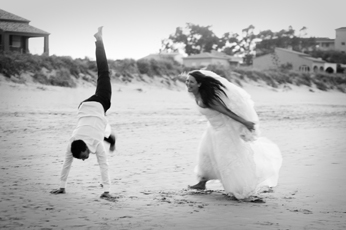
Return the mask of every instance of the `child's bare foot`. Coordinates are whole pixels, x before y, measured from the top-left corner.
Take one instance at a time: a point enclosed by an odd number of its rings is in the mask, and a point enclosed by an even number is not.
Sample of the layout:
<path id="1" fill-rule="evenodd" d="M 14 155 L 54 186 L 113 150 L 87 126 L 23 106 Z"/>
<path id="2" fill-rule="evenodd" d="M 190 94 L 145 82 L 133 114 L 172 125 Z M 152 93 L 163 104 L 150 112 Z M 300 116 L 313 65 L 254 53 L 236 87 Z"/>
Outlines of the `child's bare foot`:
<path id="1" fill-rule="evenodd" d="M 95 35 L 94 33 L 94 37 L 95 37 L 97 41 L 102 41 L 102 32 L 103 26 L 102 26 L 98 28 L 98 31 Z"/>
<path id="2" fill-rule="evenodd" d="M 188 186 L 189 189 L 204 190 L 206 189 L 206 182 L 208 181 L 200 181 L 200 182 L 192 186 Z"/>

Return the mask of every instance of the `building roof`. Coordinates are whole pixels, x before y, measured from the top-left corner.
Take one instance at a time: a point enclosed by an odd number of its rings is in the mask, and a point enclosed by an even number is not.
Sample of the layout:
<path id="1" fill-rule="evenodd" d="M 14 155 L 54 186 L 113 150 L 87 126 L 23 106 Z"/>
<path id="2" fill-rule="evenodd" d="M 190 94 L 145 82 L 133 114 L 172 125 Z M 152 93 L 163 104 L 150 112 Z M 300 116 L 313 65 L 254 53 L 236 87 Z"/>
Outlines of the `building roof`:
<path id="1" fill-rule="evenodd" d="M 216 50 L 211 50 L 210 54 L 211 53 L 213 55 L 220 57 L 230 58 L 231 56 L 226 54 L 222 52 L 214 51 Z"/>
<path id="2" fill-rule="evenodd" d="M 302 57 L 309 60 L 310 60 L 314 62 L 327 63 L 325 61 L 321 59 L 315 58 L 308 56 L 306 57 Z"/>
<path id="3" fill-rule="evenodd" d="M 153 59 L 165 57 L 170 57 L 174 58 L 176 56 L 183 56 L 179 53 L 170 53 L 160 52 L 162 53 L 158 53 L 150 54 L 140 59 Z"/>
<path id="4" fill-rule="evenodd" d="M 47 32 L 32 26 L 26 23 L 14 22 L 6 22 L 0 21 L 0 30 L 4 31 L 5 32 L 13 32 L 24 33 L 28 33 L 40 35 L 49 35 L 49 33 Z"/>
<path id="5" fill-rule="evenodd" d="M 29 23 L 30 21 L 26 19 L 13 14 L 1 9 L 0 10 L 0 20 L 3 21 L 10 21 L 25 22 Z"/>
<path id="6" fill-rule="evenodd" d="M 316 62 L 325 63 L 325 61 L 321 59 L 314 58 L 307 54 L 298 52 L 296 51 L 291 50 L 287 49 L 279 48 L 275 48 L 278 49 L 288 52 L 293 53 L 305 59 L 312 60 L 310 61 Z"/>
<path id="7" fill-rule="evenodd" d="M 310 56 L 307 54 L 303 53 L 288 49 L 280 48 L 274 48 L 280 50 L 287 52 L 293 53 L 300 56 Z"/>
<path id="8" fill-rule="evenodd" d="M 337 28 L 336 30 L 346 30 L 346 27 L 339 27 L 341 28 Z"/>
<path id="9" fill-rule="evenodd" d="M 297 55 L 301 57 L 302 58 L 310 60 L 314 62 L 325 63 L 327 63 L 324 60 L 320 59 L 314 58 L 307 54 L 298 52 L 296 51 L 291 50 L 282 48 L 275 48 L 275 50 L 283 50 L 281 51 L 292 53 Z M 255 57 L 255 59 L 257 59 L 267 56 L 271 55 L 272 54 L 267 54 L 259 57 Z"/>
<path id="10" fill-rule="evenodd" d="M 317 37 L 315 38 L 316 42 L 327 42 L 334 43 L 335 41 L 335 39 L 331 39 L 326 37 Z"/>
<path id="11" fill-rule="evenodd" d="M 233 62 L 241 63 L 243 62 L 243 58 L 235 56 L 231 56 L 226 54 L 222 52 L 214 51 L 210 52 L 212 53 L 206 53 L 208 52 L 192 55 L 187 57 L 183 57 L 183 59 L 202 59 L 209 58 L 220 59 L 227 60 Z"/>
<path id="12" fill-rule="evenodd" d="M 1 9 L 0 10 L 0 30 L 6 32 L 27 33 L 34 35 L 38 35 L 40 36 L 45 35 L 49 35 L 49 33 L 40 29 L 37 28 L 30 25 L 29 24 L 30 21 L 28 20 L 8 12 Z"/>
<path id="13" fill-rule="evenodd" d="M 191 55 L 187 57 L 184 57 L 184 59 L 194 59 L 209 58 L 225 59 L 226 59 L 230 58 L 226 56 L 228 55 L 223 56 L 210 53 L 201 53 L 199 54 Z"/>

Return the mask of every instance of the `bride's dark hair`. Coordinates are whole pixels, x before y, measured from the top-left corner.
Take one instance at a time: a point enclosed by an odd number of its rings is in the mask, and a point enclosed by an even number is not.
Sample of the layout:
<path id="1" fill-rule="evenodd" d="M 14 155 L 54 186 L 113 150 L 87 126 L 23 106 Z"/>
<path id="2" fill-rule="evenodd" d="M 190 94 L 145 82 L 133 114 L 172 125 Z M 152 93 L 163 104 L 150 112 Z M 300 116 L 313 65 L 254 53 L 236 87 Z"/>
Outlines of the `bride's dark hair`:
<path id="1" fill-rule="evenodd" d="M 227 97 L 226 92 L 222 89 L 226 89 L 226 88 L 221 82 L 216 79 L 212 77 L 207 76 L 197 70 L 195 70 L 188 73 L 188 74 L 195 78 L 197 82 L 201 84 L 199 88 L 199 92 L 203 103 L 206 107 L 210 108 L 210 105 L 213 104 L 213 101 L 218 101 L 223 105 L 226 107 L 225 103 L 222 100 L 220 96 L 223 94 Z"/>

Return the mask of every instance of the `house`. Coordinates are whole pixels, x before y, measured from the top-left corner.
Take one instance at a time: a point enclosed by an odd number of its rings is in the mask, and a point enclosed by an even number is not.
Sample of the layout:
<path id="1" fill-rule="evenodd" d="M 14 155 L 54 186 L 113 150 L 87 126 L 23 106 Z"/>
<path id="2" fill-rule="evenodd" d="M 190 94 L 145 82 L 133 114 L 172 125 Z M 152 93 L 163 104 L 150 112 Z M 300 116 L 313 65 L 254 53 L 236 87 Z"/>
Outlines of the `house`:
<path id="1" fill-rule="evenodd" d="M 307 54 L 298 52 L 288 49 L 279 48 L 275 48 L 275 50 L 273 53 L 258 57 L 253 59 L 253 67 L 260 69 L 271 69 L 280 68 L 284 66 L 291 66 L 292 70 L 307 72 L 321 71 L 325 71 L 331 73 L 335 73 L 337 69 L 337 65 L 334 63 L 328 63 L 320 59 L 314 58 Z"/>
<path id="2" fill-rule="evenodd" d="M 140 59 L 144 59 L 151 60 L 149 59 L 162 60 L 168 58 L 172 59 L 181 64 L 183 64 L 183 55 L 179 53 L 175 53 L 159 52 L 161 53 L 151 54 Z"/>
<path id="3" fill-rule="evenodd" d="M 335 48 L 337 50 L 339 50 L 343 52 L 346 52 L 346 27 L 343 27 L 336 29 Z"/>
<path id="4" fill-rule="evenodd" d="M 184 66 L 189 67 L 204 67 L 210 65 L 210 64 L 221 65 L 228 67 L 231 65 L 237 65 L 242 62 L 242 58 L 235 57 L 227 55 L 223 53 L 215 51 L 210 52 L 212 53 L 207 53 L 207 52 L 194 55 L 192 55 L 183 58 L 183 62 Z"/>
<path id="5" fill-rule="evenodd" d="M 322 50 L 326 51 L 327 50 L 337 50 L 342 52 L 346 52 L 346 27 L 342 27 L 335 29 L 335 39 L 326 38 L 322 37 L 319 38 L 315 38 L 316 42 L 316 48 Z"/>
<path id="6" fill-rule="evenodd" d="M 30 21 L 21 17 L 0 9 L 0 51 L 17 51 L 23 53 L 29 53 L 29 38 L 36 37 L 44 37 L 43 52 L 49 56 L 49 33 L 37 28 L 30 25 L 29 24 Z"/>
<path id="7" fill-rule="evenodd" d="M 327 50 L 331 50 L 335 48 L 335 44 L 334 46 L 335 40 L 333 39 L 322 37 L 319 38 L 315 38 L 316 43 L 316 47 L 317 49 L 326 51 Z"/>

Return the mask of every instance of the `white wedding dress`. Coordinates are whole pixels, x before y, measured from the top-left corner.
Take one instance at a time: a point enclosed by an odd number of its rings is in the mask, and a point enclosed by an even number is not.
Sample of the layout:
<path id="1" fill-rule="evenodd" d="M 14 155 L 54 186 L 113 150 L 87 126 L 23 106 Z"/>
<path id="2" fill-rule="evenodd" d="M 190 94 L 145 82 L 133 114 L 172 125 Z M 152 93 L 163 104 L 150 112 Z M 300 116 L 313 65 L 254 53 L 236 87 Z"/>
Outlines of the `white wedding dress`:
<path id="1" fill-rule="evenodd" d="M 255 127 L 255 131 L 251 132 L 243 125 L 229 117 L 211 109 L 198 107 L 200 111 L 208 120 L 207 128 L 202 137 L 199 148 L 198 162 L 195 171 L 199 180 L 220 180 L 227 194 L 234 195 L 237 199 L 245 199 L 256 195 L 260 192 L 277 185 L 282 161 L 281 153 L 277 145 L 264 137 L 260 137 L 257 112 L 254 109 L 254 104 L 247 92 L 210 71 L 200 70 L 205 75 L 213 77 L 220 81 L 226 88 L 227 97 L 221 97 L 230 110 L 243 118 L 256 123 Z"/>

